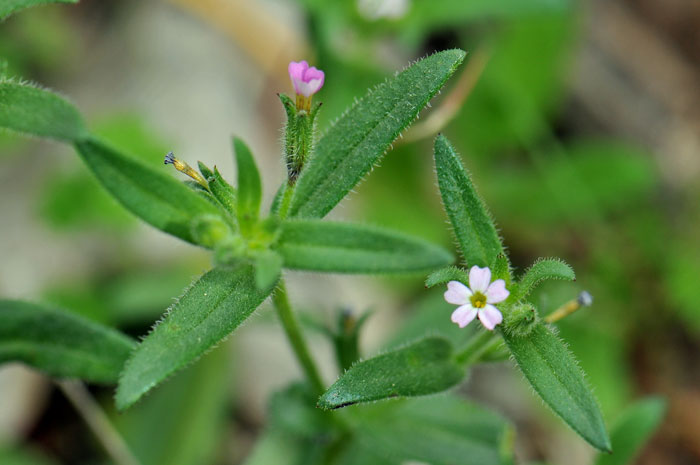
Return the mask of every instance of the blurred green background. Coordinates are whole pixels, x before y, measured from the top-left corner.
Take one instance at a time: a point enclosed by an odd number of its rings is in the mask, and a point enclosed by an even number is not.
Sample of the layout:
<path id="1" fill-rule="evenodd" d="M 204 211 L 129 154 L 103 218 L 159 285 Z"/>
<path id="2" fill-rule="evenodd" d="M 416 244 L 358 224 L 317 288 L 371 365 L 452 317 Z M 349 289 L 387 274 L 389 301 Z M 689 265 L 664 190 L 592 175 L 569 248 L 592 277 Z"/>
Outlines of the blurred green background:
<path id="1" fill-rule="evenodd" d="M 6 63 L 5 73 L 40 83 L 69 96 L 83 110 L 93 130 L 118 146 L 156 166 L 169 149 L 189 162 L 217 164 L 228 179 L 233 177 L 229 148 L 231 133 L 249 141 L 261 165 L 268 202 L 284 174 L 279 145 L 284 114 L 274 93 L 292 91 L 285 72 L 288 61 L 306 59 L 325 71 L 321 130 L 367 89 L 415 59 L 436 50 L 458 47 L 470 52 L 464 66 L 381 163 L 332 216 L 389 226 L 453 247 L 436 188 L 430 143 L 438 130 L 452 139 L 496 218 L 518 271 L 540 256 L 561 256 L 577 270 L 577 282 L 544 286 L 532 299 L 545 315 L 584 289 L 592 292 L 596 303 L 561 322 L 560 331 L 586 372 L 610 424 L 637 398 L 654 393 L 667 397 L 670 408 L 664 424 L 634 463 L 643 464 L 700 464 L 700 298 L 700 22 L 700 7 L 693 1 L 443 0 L 189 0 L 115 1 L 81 0 L 78 5 L 39 6 L 0 22 L 0 56 Z M 141 336 L 190 281 L 208 266 L 208 255 L 137 222 L 102 190 L 69 148 L 0 133 L 0 296 L 52 302 Z M 130 412 L 114 416 L 116 424 L 145 465 L 238 463 L 248 454 L 265 421 L 266 397 L 299 374 L 276 322 L 264 308 L 230 342 L 178 376 Z M 0 464 L 105 463 L 104 455 L 65 400 L 44 378 L 15 365 L 0 370 Z M 331 323 L 339 308 L 373 312 L 361 340 L 365 354 L 375 353 L 396 330 L 409 334 L 448 317 L 439 292 L 425 291 L 421 278 L 315 277 L 290 275 L 293 298 L 311 320 Z M 476 369 L 462 391 L 511 419 L 517 428 L 516 451 L 519 462 L 589 464 L 593 451 L 552 417 L 506 363 Z M 329 382 L 334 377 L 331 349 L 321 337 L 309 331 Z M 109 407 L 111 391 L 94 387 L 95 395 Z"/>

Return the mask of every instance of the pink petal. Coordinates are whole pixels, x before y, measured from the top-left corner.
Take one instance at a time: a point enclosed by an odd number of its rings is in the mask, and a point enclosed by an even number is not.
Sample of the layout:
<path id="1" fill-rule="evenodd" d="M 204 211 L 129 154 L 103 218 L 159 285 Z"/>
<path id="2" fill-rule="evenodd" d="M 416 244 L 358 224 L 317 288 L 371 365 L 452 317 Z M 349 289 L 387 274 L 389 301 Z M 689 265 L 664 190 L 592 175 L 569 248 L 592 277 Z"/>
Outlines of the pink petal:
<path id="1" fill-rule="evenodd" d="M 310 84 L 306 82 L 302 81 L 297 81 L 295 84 L 295 89 L 296 93 L 302 95 L 306 97 L 308 97 L 313 94 Z"/>
<path id="2" fill-rule="evenodd" d="M 487 304 L 484 308 L 478 311 L 478 316 L 483 325 L 489 330 L 493 330 L 495 326 L 501 323 L 503 319 L 501 312 L 495 307 L 491 305 Z"/>
<path id="3" fill-rule="evenodd" d="M 504 301 L 509 295 L 509 291 L 505 287 L 505 282 L 503 279 L 499 279 L 490 284 L 486 292 L 487 303 L 492 304 L 498 303 Z"/>
<path id="4" fill-rule="evenodd" d="M 320 90 L 324 83 L 323 78 L 319 79 L 315 79 L 308 82 L 309 87 L 312 95 L 313 94 L 314 94 Z"/>
<path id="5" fill-rule="evenodd" d="M 480 292 L 485 293 L 488 289 L 491 278 L 491 272 L 488 267 L 482 268 L 477 266 L 473 266 L 470 270 L 469 277 L 469 285 L 470 289 L 474 292 Z"/>
<path id="6" fill-rule="evenodd" d="M 296 93 L 300 93 L 299 92 L 298 84 L 303 81 L 304 74 L 309 67 L 307 61 L 303 61 L 299 62 L 290 62 L 288 66 L 288 70 L 290 78 L 293 84 Z"/>
<path id="7" fill-rule="evenodd" d="M 321 80 L 322 83 L 324 79 L 324 71 L 319 70 L 315 67 L 311 67 L 306 70 L 303 74 L 302 80 L 305 82 L 309 82 L 313 80 Z"/>
<path id="8" fill-rule="evenodd" d="M 444 293 L 444 297 L 447 302 L 451 304 L 460 305 L 467 304 L 472 293 L 469 288 L 462 283 L 457 281 L 450 281 L 447 285 L 448 290 Z"/>
<path id="9" fill-rule="evenodd" d="M 460 328 L 464 328 L 466 326 L 475 318 L 477 314 L 477 310 L 470 305 L 471 304 L 467 304 L 459 307 L 452 313 L 451 317 L 451 321 L 459 325 Z"/>

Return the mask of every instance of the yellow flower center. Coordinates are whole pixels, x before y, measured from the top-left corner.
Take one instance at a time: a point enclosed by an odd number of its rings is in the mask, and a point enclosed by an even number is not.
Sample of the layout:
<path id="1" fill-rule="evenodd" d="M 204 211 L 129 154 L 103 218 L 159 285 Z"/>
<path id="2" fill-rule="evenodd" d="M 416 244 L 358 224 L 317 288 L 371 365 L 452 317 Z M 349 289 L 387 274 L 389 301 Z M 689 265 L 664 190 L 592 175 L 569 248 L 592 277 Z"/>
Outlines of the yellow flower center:
<path id="1" fill-rule="evenodd" d="M 480 309 L 485 307 L 487 302 L 487 298 L 483 293 L 479 292 L 474 292 L 470 298 L 471 303 L 474 308 Z"/>

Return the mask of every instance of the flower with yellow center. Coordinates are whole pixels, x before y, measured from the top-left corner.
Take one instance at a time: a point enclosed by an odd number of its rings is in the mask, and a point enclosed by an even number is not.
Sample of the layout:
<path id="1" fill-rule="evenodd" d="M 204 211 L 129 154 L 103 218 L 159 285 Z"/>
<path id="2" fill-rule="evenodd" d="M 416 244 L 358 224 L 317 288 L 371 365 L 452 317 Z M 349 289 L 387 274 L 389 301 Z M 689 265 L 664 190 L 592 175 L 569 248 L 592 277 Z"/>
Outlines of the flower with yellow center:
<path id="1" fill-rule="evenodd" d="M 451 320 L 462 328 L 466 327 L 476 316 L 488 330 L 493 330 L 503 319 L 501 312 L 493 305 L 502 302 L 509 296 L 509 291 L 505 287 L 505 281 L 501 279 L 491 282 L 491 272 L 488 267 L 482 268 L 473 265 L 469 273 L 469 286 L 457 281 L 450 281 L 447 285 L 448 289 L 444 295 L 446 302 L 460 306 L 452 313 Z"/>

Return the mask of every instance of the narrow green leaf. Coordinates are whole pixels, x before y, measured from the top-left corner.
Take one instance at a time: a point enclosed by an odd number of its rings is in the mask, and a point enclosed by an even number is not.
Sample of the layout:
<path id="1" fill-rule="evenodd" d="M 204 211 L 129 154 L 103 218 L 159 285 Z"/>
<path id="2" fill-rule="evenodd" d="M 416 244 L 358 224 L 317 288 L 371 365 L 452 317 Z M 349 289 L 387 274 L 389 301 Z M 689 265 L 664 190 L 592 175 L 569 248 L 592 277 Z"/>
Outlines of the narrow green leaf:
<path id="1" fill-rule="evenodd" d="M 468 285 L 469 283 L 469 274 L 460 268 L 453 266 L 448 266 L 432 272 L 426 279 L 425 286 L 429 288 L 440 284 L 444 284 L 450 281 L 458 281 Z"/>
<path id="2" fill-rule="evenodd" d="M 379 454 L 400 459 L 400 462 L 413 461 L 425 462 L 434 465 L 501 465 L 508 462 L 503 459 L 511 455 L 509 442 L 512 438 L 511 428 L 507 422 L 497 414 L 453 396 L 446 395 L 415 399 L 411 399 L 401 403 L 371 405 L 355 410 L 359 419 L 356 430 L 357 442 Z"/>
<path id="3" fill-rule="evenodd" d="M 441 135 L 435 140 L 435 159 L 438 182 L 444 206 L 453 227 L 466 263 L 470 266 L 493 266 L 499 254 L 504 253 L 504 249 L 492 218 L 484 203 L 477 193 L 468 173 L 463 167 L 458 155 L 445 137 Z"/>
<path id="4" fill-rule="evenodd" d="M 519 367 L 536 392 L 554 412 L 558 415 L 575 431 L 593 446 L 603 451 L 611 451 L 611 444 L 598 405 L 584 379 L 584 375 L 574 358 L 559 338 L 547 327 L 541 324 L 533 329 L 527 336 L 515 336 L 506 332 L 502 332 L 505 341 Z"/>
<path id="5" fill-rule="evenodd" d="M 77 3 L 79 0 L 2 0 L 0 3 L 0 20 L 4 20 L 12 14 L 24 9 L 34 6 L 53 3 Z"/>
<path id="6" fill-rule="evenodd" d="M 417 116 L 420 111 L 440 89 L 464 59 L 465 52 L 458 50 L 447 50 L 424 58 L 373 89 L 346 112 L 319 140 L 309 162 L 298 179 L 288 215 L 298 217 L 323 217 L 372 169 L 397 137 Z"/>
<path id="7" fill-rule="evenodd" d="M 50 91 L 36 87 L 26 83 L 0 80 L 0 127 L 25 134 L 71 142 L 77 142 L 89 136 L 81 116 L 75 107 L 65 99 Z M 4 7 L 0 5 L 0 15 L 3 11 Z"/>
<path id="8" fill-rule="evenodd" d="M 564 280 L 571 281 L 575 280 L 575 274 L 572 268 L 562 260 L 558 259 L 539 259 L 527 270 L 514 290 L 508 300 L 511 302 L 516 302 L 528 296 L 532 290 L 543 281 L 548 280 Z"/>
<path id="9" fill-rule="evenodd" d="M 218 267 L 208 272 L 192 285 L 139 345 L 127 362 L 120 379 L 116 395 L 116 402 L 119 409 L 126 409 L 147 392 L 173 373 L 194 361 L 226 337 L 248 317 L 270 293 L 272 289 L 260 290 L 256 287 L 253 266 L 241 264 L 235 267 Z"/>
<path id="10" fill-rule="evenodd" d="M 209 186 L 213 195 L 226 209 L 230 213 L 235 217 L 237 205 L 236 196 L 236 191 L 222 176 L 215 166 L 213 175 L 208 180 Z"/>
<path id="11" fill-rule="evenodd" d="M 268 289 L 275 285 L 280 276 L 283 260 L 279 254 L 270 250 L 263 250 L 254 253 L 255 281 L 258 289 Z"/>
<path id="12" fill-rule="evenodd" d="M 295 220 L 282 223 L 282 231 L 276 250 L 284 257 L 284 267 L 295 269 L 349 273 L 383 273 L 425 271 L 449 264 L 452 260 L 452 256 L 442 248 L 420 239 L 394 232 L 370 226 L 312 220 Z"/>
<path id="13" fill-rule="evenodd" d="M 319 399 L 318 407 L 325 409 L 335 409 L 354 404 L 399 397 L 411 397 L 425 395 L 443 391 L 459 383 L 464 375 L 464 370 L 452 360 L 452 346 L 446 339 L 435 337 L 428 337 L 424 339 L 390 352 L 356 363 L 339 378 Z"/>
<path id="14" fill-rule="evenodd" d="M 637 402 L 627 408 L 616 422 L 611 432 L 612 445 L 614 453 L 610 454 L 600 454 L 594 465 L 627 465 L 632 463 L 644 445 L 657 429 L 664 417 L 666 410 L 666 401 L 661 398 L 648 398 Z"/>
<path id="15" fill-rule="evenodd" d="M 237 212 L 240 225 L 249 225 L 255 222 L 259 215 L 262 192 L 261 181 L 257 166 L 252 154 L 247 146 L 241 139 L 234 137 L 233 142 L 238 174 L 238 191 Z"/>
<path id="16" fill-rule="evenodd" d="M 38 369 L 52 376 L 84 379 L 91 382 L 112 383 L 116 382 L 124 363 L 135 346 L 135 341 L 113 329 L 98 324 L 64 311 L 36 304 L 10 300 L 0 300 L 0 363 L 10 361 L 19 361 Z"/>
<path id="17" fill-rule="evenodd" d="M 142 219 L 159 229 L 189 242 L 194 242 L 191 232 L 191 223 L 194 218 L 203 214 L 220 215 L 219 211 L 214 206 L 185 185 L 165 174 L 155 170 L 133 158 L 126 156 L 92 137 L 76 144 L 76 150 L 101 183 L 123 206 Z"/>

